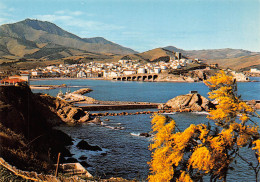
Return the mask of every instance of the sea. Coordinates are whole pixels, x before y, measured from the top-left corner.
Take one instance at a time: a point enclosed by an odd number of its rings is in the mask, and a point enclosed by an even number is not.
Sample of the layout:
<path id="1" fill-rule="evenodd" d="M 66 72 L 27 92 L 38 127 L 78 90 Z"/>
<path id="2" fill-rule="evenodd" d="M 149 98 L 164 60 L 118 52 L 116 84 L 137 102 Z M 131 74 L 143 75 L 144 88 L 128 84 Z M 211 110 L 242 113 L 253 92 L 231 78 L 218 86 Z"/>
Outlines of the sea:
<path id="1" fill-rule="evenodd" d="M 74 140 L 73 145 L 68 147 L 75 158 L 80 162 L 84 161 L 92 166 L 86 169 L 94 176 L 98 176 L 102 178 L 119 177 L 126 179 L 135 179 L 139 181 L 146 181 L 149 174 L 149 165 L 146 163 L 151 160 L 149 148 L 152 138 L 139 136 L 140 133 L 149 133 L 151 130 L 151 124 L 150 123 L 152 115 L 147 114 L 142 115 L 112 116 L 102 117 L 103 125 L 87 124 L 83 124 L 75 126 L 59 126 L 58 128 L 71 136 Z M 85 95 L 99 100 L 116 101 L 130 101 L 143 102 L 164 103 L 173 98 L 179 95 L 185 94 L 195 90 L 201 95 L 206 97 L 209 90 L 205 84 L 200 82 L 196 83 L 157 82 L 112 81 L 102 80 L 74 79 L 66 79 L 64 80 L 37 80 L 29 82 L 32 85 L 57 85 L 66 84 L 67 88 L 61 88 L 49 90 L 33 90 L 34 93 L 40 92 L 55 96 L 60 92 L 73 91 L 83 88 L 91 88 L 93 91 Z M 190 124 L 198 124 L 212 122 L 207 119 L 208 112 L 195 112 L 193 113 L 167 113 L 168 116 L 174 119 L 181 130 L 185 130 Z M 260 77 L 253 77 L 249 79 L 257 81 L 255 82 L 238 82 L 238 93 L 243 100 L 260 100 Z M 255 181 L 254 174 L 247 164 L 237 159 L 235 169 L 229 172 L 227 181 Z M 101 146 L 102 150 L 96 152 L 77 149 L 76 144 L 82 140 L 86 140 L 89 144 Z M 249 160 L 255 157 L 253 151 L 243 151 L 242 149 L 241 154 Z M 141 110 L 121 110 L 119 111 L 102 111 L 105 112 L 136 112 Z M 78 159 L 83 156 L 87 158 L 83 160 Z M 152 109 L 146 109 L 152 111 Z"/>

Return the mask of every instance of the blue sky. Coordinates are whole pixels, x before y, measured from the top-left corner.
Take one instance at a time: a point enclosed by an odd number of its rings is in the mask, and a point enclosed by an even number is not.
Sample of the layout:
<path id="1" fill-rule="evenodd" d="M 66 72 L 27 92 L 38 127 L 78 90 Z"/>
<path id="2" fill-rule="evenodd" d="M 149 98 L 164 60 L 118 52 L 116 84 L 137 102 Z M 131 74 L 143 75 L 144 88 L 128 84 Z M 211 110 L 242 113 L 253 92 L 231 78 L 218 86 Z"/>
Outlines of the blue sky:
<path id="1" fill-rule="evenodd" d="M 53 22 L 60 27 L 81 37 L 86 38 L 99 36 L 119 44 L 133 49 L 140 52 L 146 51 L 154 48 L 172 45 L 187 50 L 208 49 L 229 48 L 242 49 L 260 52 L 260 0 L 0 0 L 0 24 L 12 23 L 29 18 Z"/>

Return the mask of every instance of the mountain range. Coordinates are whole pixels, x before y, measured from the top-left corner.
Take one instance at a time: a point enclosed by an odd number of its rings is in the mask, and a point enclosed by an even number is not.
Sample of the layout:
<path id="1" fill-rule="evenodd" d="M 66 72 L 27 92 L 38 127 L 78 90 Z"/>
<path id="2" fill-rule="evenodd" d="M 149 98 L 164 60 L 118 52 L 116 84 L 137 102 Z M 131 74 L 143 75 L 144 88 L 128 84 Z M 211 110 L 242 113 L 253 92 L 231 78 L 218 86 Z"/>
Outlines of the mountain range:
<path id="1" fill-rule="evenodd" d="M 62 29 L 56 25 L 50 22 L 27 19 L 13 24 L 7 24 L 0 26 L 0 56 L 10 56 L 15 58 L 18 57 L 41 59 L 48 59 L 63 58 L 68 56 L 75 55 L 92 52 L 99 53 L 126 54 L 133 53 L 137 52 L 129 48 L 124 47 L 100 37 L 88 38 L 81 38 Z"/>
<path id="2" fill-rule="evenodd" d="M 210 64 L 215 63 L 220 64 L 218 65 L 222 68 L 230 68 L 236 70 L 247 70 L 253 67 L 256 68 L 260 69 L 260 53 L 258 52 L 253 52 L 241 49 L 232 49 L 228 48 L 222 49 L 218 49 L 198 50 L 185 50 L 177 48 L 173 46 L 164 47 L 164 49 L 171 51 L 180 52 L 187 57 L 190 58 L 195 59 L 193 58 L 198 58 L 204 61 L 204 63 Z"/>
<path id="3" fill-rule="evenodd" d="M 181 52 L 185 57 L 192 58 L 198 58 L 207 63 L 219 63 L 219 65 L 225 68 L 230 67 L 237 69 L 246 69 L 252 67 L 259 67 L 260 63 L 260 53 L 252 52 L 240 49 L 226 49 L 192 50 L 185 50 L 177 48 L 173 46 L 158 48 L 140 53 L 132 49 L 120 45 L 110 41 L 102 37 L 86 38 L 82 38 L 67 31 L 50 22 L 30 19 L 24 19 L 26 20 L 11 24 L 5 24 L 0 26 L 0 64 L 4 62 L 8 62 L 22 59 L 31 60 L 51 61 L 65 59 L 89 61 L 117 61 L 122 58 L 135 59 L 143 61 L 155 61 L 166 60 L 173 56 L 173 52 Z"/>

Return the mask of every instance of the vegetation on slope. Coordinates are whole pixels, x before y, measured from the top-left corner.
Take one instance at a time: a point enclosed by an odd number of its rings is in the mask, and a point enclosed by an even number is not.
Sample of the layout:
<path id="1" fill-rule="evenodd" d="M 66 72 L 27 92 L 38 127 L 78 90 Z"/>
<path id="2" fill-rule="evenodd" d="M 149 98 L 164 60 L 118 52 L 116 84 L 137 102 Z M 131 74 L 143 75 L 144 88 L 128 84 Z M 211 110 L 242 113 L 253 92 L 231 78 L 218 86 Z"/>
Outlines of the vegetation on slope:
<path id="1" fill-rule="evenodd" d="M 22 170 L 32 170 L 40 172 L 47 172 L 53 169 L 52 164 L 56 162 L 58 153 L 61 152 L 62 156 L 61 161 L 64 161 L 64 156 L 70 156 L 70 152 L 64 146 L 72 144 L 72 139 L 61 131 L 52 129 L 52 126 L 61 122 L 57 116 L 51 109 L 52 107 L 50 99 L 32 93 L 28 86 L 1 86 L 0 89 L 0 152 L 1 150 L 0 156 L 4 158 L 8 162 L 13 165 Z"/>

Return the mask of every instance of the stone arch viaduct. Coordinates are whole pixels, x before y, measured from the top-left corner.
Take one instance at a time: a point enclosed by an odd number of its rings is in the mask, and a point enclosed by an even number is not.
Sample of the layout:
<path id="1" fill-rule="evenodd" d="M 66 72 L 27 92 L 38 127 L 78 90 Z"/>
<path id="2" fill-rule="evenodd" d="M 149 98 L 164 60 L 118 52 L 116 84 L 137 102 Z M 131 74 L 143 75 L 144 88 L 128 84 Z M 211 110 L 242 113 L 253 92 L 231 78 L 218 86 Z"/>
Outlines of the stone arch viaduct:
<path id="1" fill-rule="evenodd" d="M 113 77 L 112 80 L 121 81 L 154 81 L 157 77 L 158 79 L 158 74 L 131 74 L 133 75 L 128 75 Z"/>

